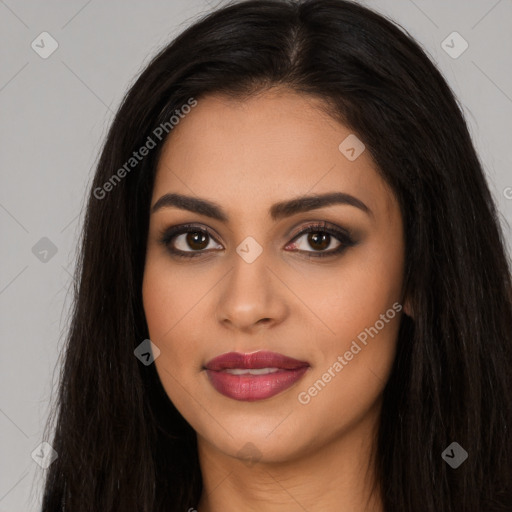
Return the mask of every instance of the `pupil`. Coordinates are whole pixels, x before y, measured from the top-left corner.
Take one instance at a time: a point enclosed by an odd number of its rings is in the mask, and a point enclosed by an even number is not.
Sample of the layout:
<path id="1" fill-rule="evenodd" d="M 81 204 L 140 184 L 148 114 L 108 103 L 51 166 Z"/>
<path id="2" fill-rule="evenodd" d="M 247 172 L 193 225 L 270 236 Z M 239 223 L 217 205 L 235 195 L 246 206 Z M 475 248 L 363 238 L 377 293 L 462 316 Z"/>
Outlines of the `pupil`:
<path id="1" fill-rule="evenodd" d="M 309 242 L 313 247 L 314 248 L 320 249 L 324 249 L 329 246 L 329 239 L 330 235 L 325 233 L 321 234 L 317 233 L 313 233 L 309 235 Z M 314 246 L 316 245 L 317 247 Z"/>

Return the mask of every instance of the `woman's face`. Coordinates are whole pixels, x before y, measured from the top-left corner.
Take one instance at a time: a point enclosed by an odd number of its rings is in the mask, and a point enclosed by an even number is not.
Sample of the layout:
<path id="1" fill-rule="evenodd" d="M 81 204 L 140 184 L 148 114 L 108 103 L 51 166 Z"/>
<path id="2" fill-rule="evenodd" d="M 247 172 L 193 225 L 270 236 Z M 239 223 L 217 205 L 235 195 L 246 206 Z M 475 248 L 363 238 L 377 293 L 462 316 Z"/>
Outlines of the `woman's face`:
<path id="1" fill-rule="evenodd" d="M 170 399 L 203 441 L 223 454 L 244 458 L 249 445 L 261 461 L 292 460 L 363 428 L 367 436 L 378 418 L 381 395 L 391 369 L 401 314 L 404 255 L 403 227 L 398 204 L 379 174 L 371 157 L 351 131 L 320 111 L 318 100 L 283 89 L 275 89 L 241 102 L 221 96 L 207 96 L 174 128 L 163 149 L 154 184 L 147 251 L 143 285 L 143 302 L 151 340 L 161 351 L 155 362 L 158 375 Z M 295 360 L 246 358 L 243 365 L 243 355 L 270 351 Z M 240 358 L 227 357 L 228 363 L 204 369 L 213 358 L 232 351 L 242 354 Z M 189 224 L 192 232 L 180 231 L 162 241 L 168 229 Z M 340 194 L 337 201 L 320 201 L 325 194 Z M 161 199 L 168 193 L 187 197 L 181 200 Z M 302 231 L 310 226 L 316 226 L 311 233 Z"/>

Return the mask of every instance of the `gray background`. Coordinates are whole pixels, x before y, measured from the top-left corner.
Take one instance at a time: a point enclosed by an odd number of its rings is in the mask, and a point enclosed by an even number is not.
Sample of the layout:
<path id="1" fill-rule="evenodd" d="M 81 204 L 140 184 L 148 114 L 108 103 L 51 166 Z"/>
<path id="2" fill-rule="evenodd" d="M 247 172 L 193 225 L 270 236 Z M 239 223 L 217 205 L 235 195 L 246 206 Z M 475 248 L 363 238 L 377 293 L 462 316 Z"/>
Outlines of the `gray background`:
<path id="1" fill-rule="evenodd" d="M 1 435 L 0 512 L 35 511 L 40 508 L 43 471 L 30 455 L 41 442 L 52 386 L 56 381 L 60 353 L 68 321 L 69 293 L 84 199 L 103 138 L 126 89 L 155 52 L 201 14 L 220 2 L 194 0 L 108 1 L 45 1 L 0 0 L 0 166 L 3 184 L 0 191 L 1 263 L 0 275 L 1 347 L 0 431 Z M 462 104 L 475 143 L 499 207 L 510 251 L 512 215 L 511 130 L 512 106 L 512 0 L 431 0 L 370 0 L 362 3 L 394 19 L 416 38 L 436 62 Z M 450 57 L 440 44 L 455 30 L 469 43 L 468 49 L 457 58 Z M 30 46 L 46 30 L 58 43 L 58 49 L 45 60 Z M 46 236 L 58 250 L 55 255 L 34 254 L 32 248 Z M 460 50 L 460 41 L 446 43 Z"/>

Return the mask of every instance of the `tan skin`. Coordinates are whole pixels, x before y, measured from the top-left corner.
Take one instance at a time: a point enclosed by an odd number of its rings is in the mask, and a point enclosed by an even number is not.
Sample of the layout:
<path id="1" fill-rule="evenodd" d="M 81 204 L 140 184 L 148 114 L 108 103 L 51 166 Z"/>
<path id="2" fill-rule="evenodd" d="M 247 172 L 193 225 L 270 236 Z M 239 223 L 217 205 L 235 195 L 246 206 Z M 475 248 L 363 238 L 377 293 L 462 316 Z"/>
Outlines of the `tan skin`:
<path id="1" fill-rule="evenodd" d="M 350 348 L 352 341 L 395 303 L 404 304 L 402 293 L 404 262 L 403 225 L 398 203 L 378 173 L 368 150 L 350 162 L 337 147 L 352 132 L 320 110 L 320 100 L 282 88 L 275 88 L 242 101 L 215 94 L 199 100 L 198 105 L 173 130 L 164 147 L 157 170 L 151 205 L 167 192 L 205 199 L 221 206 L 229 220 L 225 222 L 176 207 L 163 207 L 151 214 L 143 288 L 143 302 L 151 340 L 161 351 L 154 364 L 169 398 L 197 433 L 200 462 L 204 485 L 199 504 L 189 504 L 200 512 L 256 511 L 261 512 L 319 511 L 356 512 L 383 510 L 379 491 L 369 493 L 375 478 L 370 462 L 381 409 L 382 393 L 394 359 L 400 316 L 409 312 L 407 303 L 329 383 L 305 405 L 298 400 L 299 393 L 307 390 Z M 232 351 L 247 353 L 268 349 L 311 364 L 305 375 L 291 387 L 270 398 L 252 402 L 235 400 L 219 393 L 211 385 L 202 366 L 213 357 Z M 273 221 L 268 212 L 273 204 L 301 196 L 344 191 L 365 204 L 371 213 L 349 204 L 333 204 Z M 330 236 L 324 246 L 300 233 L 305 227 L 324 221 L 351 232 L 356 242 L 337 255 L 307 258 L 312 253 L 333 251 L 342 242 Z M 191 259 L 174 257 L 159 239 L 165 228 L 188 223 L 211 232 L 205 239 L 188 239 L 186 233 L 176 235 L 170 244 L 178 250 L 202 253 Z M 252 264 L 244 260 L 235 249 L 250 235 L 263 250 Z M 254 447 L 253 459 L 247 453 L 247 443 Z"/>

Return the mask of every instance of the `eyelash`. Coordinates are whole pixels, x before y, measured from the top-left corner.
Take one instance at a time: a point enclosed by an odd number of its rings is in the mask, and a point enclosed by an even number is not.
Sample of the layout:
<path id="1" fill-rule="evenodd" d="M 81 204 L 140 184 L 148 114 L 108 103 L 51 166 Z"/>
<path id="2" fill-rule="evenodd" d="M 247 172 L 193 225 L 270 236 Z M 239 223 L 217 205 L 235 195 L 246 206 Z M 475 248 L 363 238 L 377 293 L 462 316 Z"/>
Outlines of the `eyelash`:
<path id="1" fill-rule="evenodd" d="M 331 235 L 339 241 L 340 245 L 335 249 L 328 251 L 306 251 L 296 250 L 296 252 L 306 253 L 308 258 L 328 257 L 340 254 L 350 247 L 356 244 L 349 231 L 331 227 L 326 222 L 322 222 L 307 227 L 294 236 L 290 244 L 301 238 L 304 234 L 313 233 L 319 233 Z M 191 224 L 187 224 L 172 227 L 163 231 L 159 239 L 159 243 L 163 245 L 172 255 L 179 258 L 188 259 L 201 256 L 206 252 L 205 250 L 195 251 L 183 251 L 171 248 L 171 242 L 176 236 L 190 232 L 195 233 L 202 233 L 207 235 L 215 241 L 215 236 L 207 229 Z"/>

